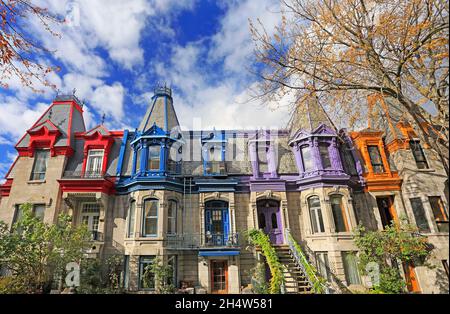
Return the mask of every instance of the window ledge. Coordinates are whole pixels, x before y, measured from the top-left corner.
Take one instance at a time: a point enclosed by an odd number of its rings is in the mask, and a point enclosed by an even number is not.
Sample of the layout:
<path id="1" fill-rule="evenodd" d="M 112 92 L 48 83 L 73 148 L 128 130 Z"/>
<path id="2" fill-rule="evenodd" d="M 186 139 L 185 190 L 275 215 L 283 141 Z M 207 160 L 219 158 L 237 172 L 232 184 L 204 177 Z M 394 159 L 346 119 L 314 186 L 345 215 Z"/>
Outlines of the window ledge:
<path id="1" fill-rule="evenodd" d="M 30 184 L 41 184 L 46 183 L 46 182 L 45 178 L 44 180 L 28 180 L 27 183 Z"/>
<path id="2" fill-rule="evenodd" d="M 416 171 L 426 173 L 436 172 L 436 170 L 434 169 L 415 169 Z"/>

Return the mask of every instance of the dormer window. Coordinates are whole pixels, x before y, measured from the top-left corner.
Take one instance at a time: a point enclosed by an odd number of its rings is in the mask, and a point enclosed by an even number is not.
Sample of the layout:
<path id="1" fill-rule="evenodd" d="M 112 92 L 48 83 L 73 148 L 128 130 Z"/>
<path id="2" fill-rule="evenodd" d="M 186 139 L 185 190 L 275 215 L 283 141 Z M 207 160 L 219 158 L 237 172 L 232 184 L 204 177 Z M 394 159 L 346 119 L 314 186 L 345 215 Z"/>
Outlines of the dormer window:
<path id="1" fill-rule="evenodd" d="M 319 151 L 322 165 L 323 169 L 327 169 L 332 167 L 329 151 L 329 144 L 325 143 L 321 143 L 320 145 L 319 143 Z"/>
<path id="2" fill-rule="evenodd" d="M 377 145 L 369 145 L 367 147 L 371 163 L 373 170 L 374 173 L 384 173 L 385 171 L 384 167 L 379 148 Z"/>
<path id="3" fill-rule="evenodd" d="M 410 148 L 414 157 L 416 164 L 418 169 L 427 169 L 429 168 L 424 152 L 420 143 L 418 140 L 410 140 L 409 142 Z"/>
<path id="4" fill-rule="evenodd" d="M 301 147 L 301 153 L 304 171 L 305 172 L 309 172 L 313 170 L 313 161 L 310 146 L 306 145 Z"/>
<path id="5" fill-rule="evenodd" d="M 155 171 L 156 171 L 160 169 L 160 152 L 161 148 L 159 145 L 149 146 L 148 168 L 148 170 Z"/>
<path id="6" fill-rule="evenodd" d="M 44 180 L 45 178 L 46 171 L 48 159 L 50 154 L 49 150 L 35 150 L 35 155 L 33 167 L 30 180 Z"/>
<path id="7" fill-rule="evenodd" d="M 85 175 L 87 177 L 93 177 L 100 176 L 102 172 L 103 160 L 104 154 L 104 150 L 98 149 L 90 149 L 88 153 L 88 159 L 87 159 Z"/>

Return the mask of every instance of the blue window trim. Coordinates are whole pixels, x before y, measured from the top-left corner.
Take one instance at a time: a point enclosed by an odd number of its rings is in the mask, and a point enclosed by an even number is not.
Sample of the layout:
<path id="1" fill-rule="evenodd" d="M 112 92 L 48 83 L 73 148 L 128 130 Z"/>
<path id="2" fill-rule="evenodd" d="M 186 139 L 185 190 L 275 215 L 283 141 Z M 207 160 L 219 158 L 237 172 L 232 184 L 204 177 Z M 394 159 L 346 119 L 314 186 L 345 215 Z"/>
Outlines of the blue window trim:
<path id="1" fill-rule="evenodd" d="M 228 239 L 230 232 L 230 225 L 229 218 L 230 220 L 229 209 L 229 203 L 225 201 L 219 200 L 213 200 L 205 203 L 205 211 L 204 215 L 205 219 L 205 235 L 208 231 L 212 232 L 211 228 L 212 226 L 210 222 L 212 218 L 212 211 L 215 210 L 221 210 L 222 218 L 222 225 L 224 237 L 224 239 L 225 243 Z M 225 206 L 219 207 L 214 207 L 208 208 L 207 204 L 211 202 L 220 202 Z"/>
<path id="2" fill-rule="evenodd" d="M 141 228 L 142 232 L 142 237 L 154 237 L 152 238 L 158 237 L 158 232 L 159 212 L 160 206 L 159 201 L 161 200 L 154 198 L 148 198 L 143 200 L 142 215 L 142 224 Z M 146 202 L 155 202 L 157 203 L 156 218 L 156 234 L 146 234 L 145 231 L 145 206 Z"/>

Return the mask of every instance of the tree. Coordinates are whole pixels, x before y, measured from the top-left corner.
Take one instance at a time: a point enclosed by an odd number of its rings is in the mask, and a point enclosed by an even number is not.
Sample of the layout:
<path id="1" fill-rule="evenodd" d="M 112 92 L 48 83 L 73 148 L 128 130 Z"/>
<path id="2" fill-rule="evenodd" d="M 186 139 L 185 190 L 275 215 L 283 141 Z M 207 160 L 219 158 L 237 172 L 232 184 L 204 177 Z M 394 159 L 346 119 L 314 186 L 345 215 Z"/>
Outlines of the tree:
<path id="1" fill-rule="evenodd" d="M 169 294 L 175 292 L 175 287 L 173 281 L 173 267 L 168 264 L 164 264 L 159 257 L 155 257 L 152 263 L 148 265 L 145 269 L 144 274 L 144 282 L 147 287 L 151 287 L 154 285 L 156 293 L 161 294 Z"/>
<path id="2" fill-rule="evenodd" d="M 273 35 L 269 35 L 263 25 L 250 22 L 250 27 L 255 43 L 255 66 L 253 71 L 261 79 L 257 89 L 257 96 L 266 101 L 278 100 L 290 92 L 296 94 L 296 103 L 302 103 L 312 97 L 317 97 L 329 115 L 346 125 L 353 125 L 371 113 L 364 99 L 373 94 L 389 100 L 388 105 L 398 106 L 409 118 L 425 142 L 437 151 L 448 174 L 449 118 L 449 86 L 448 43 L 449 27 L 448 16 L 449 6 L 447 1 L 442 0 L 283 0 L 282 22 L 275 30 Z M 437 111 L 434 115 L 428 114 L 432 111 Z"/>
<path id="3" fill-rule="evenodd" d="M 59 67 L 46 65 L 43 60 L 42 56 L 51 52 L 34 39 L 30 32 L 26 31 L 26 26 L 31 27 L 26 22 L 36 17 L 40 24 L 47 32 L 55 37 L 60 37 L 60 35 L 53 31 L 51 27 L 52 22 L 60 23 L 61 21 L 46 9 L 36 5 L 28 0 L 0 0 L 0 87 L 8 88 L 8 80 L 14 78 L 18 78 L 24 86 L 31 88 L 35 92 L 43 92 L 35 86 L 37 85 L 46 86 L 53 88 L 57 87 L 50 83 L 47 78 L 48 74 L 53 71 L 58 71 Z"/>
<path id="4" fill-rule="evenodd" d="M 403 293 L 406 285 L 397 266 L 399 262 L 405 266 L 424 263 L 431 253 L 430 246 L 424 237 L 418 235 L 417 228 L 403 221 L 399 226 L 393 223 L 384 230 L 368 231 L 361 225 L 355 230 L 355 245 L 360 249 L 359 258 L 359 267 L 362 273 L 366 275 L 370 275 L 370 267 L 370 263 L 377 265 L 379 272 L 379 282 L 372 287 L 372 291 L 384 293 Z"/>
<path id="5" fill-rule="evenodd" d="M 83 256 L 83 251 L 87 249 L 90 237 L 88 230 L 85 226 L 76 227 L 72 226 L 70 216 L 64 214 L 60 215 L 57 223 L 50 225 L 33 216 L 30 204 L 25 204 L 20 207 L 24 215 L 10 228 L 4 222 L 0 222 L 0 264 L 10 272 L 10 279 L 8 279 L 8 290 L 24 293 L 43 293 L 56 277 L 63 278 L 66 265 L 70 262 L 80 263 Z"/>

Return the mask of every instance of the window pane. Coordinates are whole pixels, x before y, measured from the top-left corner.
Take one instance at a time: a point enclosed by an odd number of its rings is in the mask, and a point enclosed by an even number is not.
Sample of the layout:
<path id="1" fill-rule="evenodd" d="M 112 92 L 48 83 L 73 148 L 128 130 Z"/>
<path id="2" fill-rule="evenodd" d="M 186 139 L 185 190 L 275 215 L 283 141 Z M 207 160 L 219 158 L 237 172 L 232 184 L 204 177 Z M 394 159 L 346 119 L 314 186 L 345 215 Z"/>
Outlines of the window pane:
<path id="1" fill-rule="evenodd" d="M 260 213 L 258 219 L 259 225 L 259 229 L 264 229 L 266 226 L 265 215 L 264 213 Z"/>
<path id="2" fill-rule="evenodd" d="M 322 214 L 321 212 L 320 201 L 318 197 L 314 196 L 309 198 L 308 201 L 309 206 L 312 225 L 312 229 L 313 233 L 322 232 L 324 232 L 324 227 Z"/>
<path id="3" fill-rule="evenodd" d="M 324 169 L 331 168 L 331 162 L 328 147 L 330 146 L 327 144 L 323 144 L 323 143 L 319 145 L 319 149 L 322 165 Z"/>
<path id="4" fill-rule="evenodd" d="M 378 146 L 368 146 L 368 150 L 372 166 L 375 173 L 380 173 L 384 172 L 384 167 L 381 156 Z"/>
<path id="5" fill-rule="evenodd" d="M 134 234 L 135 216 L 135 206 L 136 202 L 134 201 L 133 200 L 130 204 L 128 219 L 128 237 L 132 237 Z"/>
<path id="6" fill-rule="evenodd" d="M 14 216 L 13 223 L 14 224 L 20 221 L 23 215 L 23 211 L 21 207 L 21 205 L 16 205 L 15 212 Z"/>
<path id="7" fill-rule="evenodd" d="M 448 215 L 445 208 L 441 198 L 437 196 L 432 196 L 434 197 L 429 197 L 429 201 L 431 205 L 433 213 L 439 232 L 449 232 L 448 217 Z"/>
<path id="8" fill-rule="evenodd" d="M 313 164 L 310 147 L 308 146 L 302 146 L 301 149 L 302 159 L 305 173 L 313 170 Z"/>
<path id="9" fill-rule="evenodd" d="M 347 227 L 345 215 L 342 204 L 342 197 L 340 196 L 332 196 L 330 200 L 331 202 L 332 211 L 335 224 L 336 232 L 344 232 L 349 231 Z"/>
<path id="10" fill-rule="evenodd" d="M 342 252 L 342 256 L 343 260 L 345 275 L 348 286 L 353 284 L 356 285 L 362 284 L 361 283 L 357 267 L 356 256 L 351 252 Z"/>
<path id="11" fill-rule="evenodd" d="M 157 233 L 157 222 L 158 224 L 157 211 L 158 207 L 157 202 L 159 201 L 153 200 L 148 200 L 144 202 L 144 236 L 147 235 L 156 235 Z"/>
<path id="12" fill-rule="evenodd" d="M 45 210 L 45 205 L 40 204 L 38 205 L 34 205 L 34 216 L 40 220 L 42 221 L 44 220 Z"/>
<path id="13" fill-rule="evenodd" d="M 160 146 L 150 146 L 149 149 L 149 156 L 148 169 L 151 170 L 159 170 L 160 168 Z"/>
<path id="14" fill-rule="evenodd" d="M 89 150 L 87 164 L 86 171 L 86 175 L 89 176 L 95 176 L 101 174 L 102 170 L 103 160 L 103 150 Z"/>
<path id="15" fill-rule="evenodd" d="M 329 266 L 328 256 L 327 252 L 317 252 L 315 253 L 316 257 L 316 266 L 318 271 L 321 276 L 329 281 L 330 279 L 331 281 L 331 275 L 329 271 L 330 267 Z"/>
<path id="16" fill-rule="evenodd" d="M 429 227 L 425 212 L 423 205 L 423 204 L 420 198 L 411 198 L 410 200 L 413 212 L 416 222 L 419 231 L 424 232 L 430 232 L 430 227 Z"/>
<path id="17" fill-rule="evenodd" d="M 49 157 L 49 151 L 47 150 L 36 150 L 35 153 L 35 158 L 32 171 L 31 180 L 44 180 L 47 166 L 47 162 Z"/>
<path id="18" fill-rule="evenodd" d="M 140 288 L 143 289 L 154 289 L 155 285 L 155 281 L 154 274 L 149 271 L 147 267 L 151 265 L 153 262 L 155 257 L 153 256 L 142 256 L 140 257 L 139 270 L 139 278 Z"/>
<path id="19" fill-rule="evenodd" d="M 141 150 L 139 149 L 137 150 L 136 159 L 136 173 L 140 172 L 141 166 L 140 159 L 141 161 Z"/>
<path id="20" fill-rule="evenodd" d="M 168 210 L 168 231 L 166 231 L 170 234 L 172 234 L 176 233 L 176 228 L 177 208 L 177 203 L 174 201 L 169 201 Z"/>
<path id="21" fill-rule="evenodd" d="M 428 167 L 428 165 L 422 148 L 419 141 L 410 140 L 410 148 L 411 150 L 417 165 L 418 169 L 427 169 Z"/>

